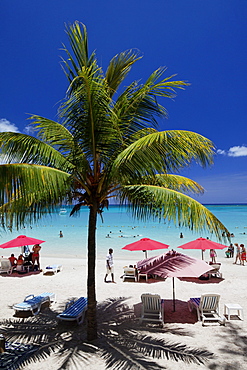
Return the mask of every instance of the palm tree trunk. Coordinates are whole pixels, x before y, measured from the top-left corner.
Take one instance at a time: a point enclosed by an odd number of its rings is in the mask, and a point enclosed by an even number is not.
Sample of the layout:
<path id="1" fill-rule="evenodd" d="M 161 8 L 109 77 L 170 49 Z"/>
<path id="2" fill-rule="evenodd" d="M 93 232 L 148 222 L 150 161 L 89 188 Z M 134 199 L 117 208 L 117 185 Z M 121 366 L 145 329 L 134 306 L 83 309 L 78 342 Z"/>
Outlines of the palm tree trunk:
<path id="1" fill-rule="evenodd" d="M 96 300 L 95 277 L 95 271 L 96 249 L 96 233 L 97 211 L 97 206 L 98 205 L 94 204 L 88 208 L 90 208 L 89 215 L 88 240 L 88 269 L 87 292 L 88 301 L 87 320 L 87 339 L 90 341 L 97 339 L 97 329 L 96 306 Z"/>

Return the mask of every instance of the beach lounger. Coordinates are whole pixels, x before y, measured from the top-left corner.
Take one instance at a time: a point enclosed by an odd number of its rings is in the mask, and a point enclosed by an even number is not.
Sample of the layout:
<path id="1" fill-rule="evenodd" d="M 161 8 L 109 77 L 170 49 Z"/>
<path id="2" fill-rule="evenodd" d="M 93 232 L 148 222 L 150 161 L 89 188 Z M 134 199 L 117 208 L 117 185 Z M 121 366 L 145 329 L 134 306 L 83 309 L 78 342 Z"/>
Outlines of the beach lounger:
<path id="1" fill-rule="evenodd" d="M 221 263 L 216 263 L 214 264 L 210 264 L 210 267 L 212 267 L 212 270 L 208 271 L 207 273 L 210 279 L 212 277 L 222 278 L 222 273 L 220 271 Z"/>
<path id="2" fill-rule="evenodd" d="M 150 294 L 146 293 L 141 295 L 142 306 L 142 310 L 141 314 L 140 323 L 142 323 L 142 321 L 159 322 L 163 327 L 164 323 L 164 312 L 163 301 L 160 296 L 161 295 L 155 294 Z"/>
<path id="3" fill-rule="evenodd" d="M 220 316 L 219 311 L 219 305 L 220 295 L 218 294 L 204 294 L 199 298 L 192 298 L 188 301 L 188 305 L 190 312 L 194 309 L 196 309 L 198 318 L 198 321 L 202 321 L 202 326 L 204 326 L 205 322 L 208 321 L 208 322 L 215 321 L 220 323 L 221 324 L 225 325 L 225 318 Z"/>
<path id="4" fill-rule="evenodd" d="M 54 264 L 55 265 L 50 265 L 46 266 L 44 270 L 43 269 L 43 274 L 55 274 L 61 271 L 62 271 L 63 267 L 64 266 L 60 265 Z"/>
<path id="5" fill-rule="evenodd" d="M 7 273 L 9 275 L 14 271 L 12 270 L 16 267 L 14 266 L 12 266 L 10 260 L 6 258 L 2 258 L 1 260 L 0 258 L 0 273 Z"/>
<path id="6" fill-rule="evenodd" d="M 30 311 L 33 315 L 37 315 L 40 311 L 42 304 L 47 303 L 50 305 L 56 301 L 56 297 L 54 293 L 47 293 L 47 292 L 41 294 L 37 296 L 32 295 L 32 294 L 25 297 L 24 301 L 18 304 L 15 304 L 13 307 L 16 313 L 21 312 L 25 312 Z"/>
<path id="7" fill-rule="evenodd" d="M 69 321 L 77 321 L 78 324 L 81 324 L 83 322 L 86 310 L 87 310 L 87 304 L 88 300 L 84 297 L 80 297 L 79 299 L 75 300 L 73 300 L 67 303 L 64 311 L 56 317 L 60 320 Z"/>
<path id="8" fill-rule="evenodd" d="M 125 280 L 126 279 L 134 279 L 134 281 L 137 281 L 136 269 L 131 267 L 129 268 L 124 268 L 123 283 Z"/>

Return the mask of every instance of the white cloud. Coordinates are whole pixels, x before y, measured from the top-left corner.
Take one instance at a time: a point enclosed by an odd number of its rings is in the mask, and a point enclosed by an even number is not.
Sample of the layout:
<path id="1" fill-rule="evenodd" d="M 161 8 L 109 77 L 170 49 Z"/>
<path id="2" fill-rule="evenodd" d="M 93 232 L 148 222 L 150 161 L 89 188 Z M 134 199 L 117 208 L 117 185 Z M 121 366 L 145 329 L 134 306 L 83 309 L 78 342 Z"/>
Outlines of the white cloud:
<path id="1" fill-rule="evenodd" d="M 247 147 L 245 146 L 235 146 L 231 148 L 230 147 L 228 154 L 230 156 L 234 157 L 247 156 Z"/>
<path id="2" fill-rule="evenodd" d="M 218 154 L 225 155 L 227 154 L 225 150 L 218 149 L 217 152 Z"/>
<path id="3" fill-rule="evenodd" d="M 238 157 L 247 156 L 247 147 L 243 145 L 241 146 L 237 146 L 231 147 L 228 151 L 222 150 L 221 149 L 217 150 L 217 153 L 222 155 L 226 155 L 232 157 Z"/>
<path id="4" fill-rule="evenodd" d="M 0 132 L 19 132 L 19 131 L 15 124 L 10 123 L 7 119 L 3 118 L 1 119 L 0 120 Z"/>

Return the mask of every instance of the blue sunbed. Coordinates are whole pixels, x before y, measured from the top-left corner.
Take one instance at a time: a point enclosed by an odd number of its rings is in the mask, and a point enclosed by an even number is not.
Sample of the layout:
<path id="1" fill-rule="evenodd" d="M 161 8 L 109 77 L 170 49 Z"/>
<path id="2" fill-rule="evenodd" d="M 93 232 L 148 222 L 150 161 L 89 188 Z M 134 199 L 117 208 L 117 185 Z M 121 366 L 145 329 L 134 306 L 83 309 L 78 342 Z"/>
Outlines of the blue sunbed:
<path id="1" fill-rule="evenodd" d="M 79 299 L 75 300 L 73 300 L 67 303 L 64 311 L 56 317 L 60 320 L 69 321 L 77 321 L 78 324 L 82 323 L 84 319 L 85 313 L 87 309 L 87 305 L 88 301 L 86 297 L 80 297 Z"/>
<path id="2" fill-rule="evenodd" d="M 54 293 L 49 293 L 45 292 L 37 296 L 35 296 L 32 294 L 25 297 L 24 301 L 18 304 L 16 304 L 12 307 L 15 309 L 16 313 L 18 312 L 22 312 L 31 311 L 33 315 L 37 315 L 40 311 L 41 307 L 41 305 L 47 302 L 50 304 L 56 301 L 56 297 Z"/>

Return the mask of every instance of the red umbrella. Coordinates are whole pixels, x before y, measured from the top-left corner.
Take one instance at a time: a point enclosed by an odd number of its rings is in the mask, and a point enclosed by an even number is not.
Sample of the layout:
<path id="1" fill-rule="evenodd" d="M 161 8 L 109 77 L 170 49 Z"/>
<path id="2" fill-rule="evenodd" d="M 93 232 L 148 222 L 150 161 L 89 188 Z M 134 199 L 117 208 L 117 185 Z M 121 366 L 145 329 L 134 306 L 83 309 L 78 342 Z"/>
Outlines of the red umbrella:
<path id="1" fill-rule="evenodd" d="M 145 256 L 147 257 L 147 250 L 153 250 L 169 248 L 169 245 L 147 238 L 143 238 L 138 241 L 131 243 L 122 248 L 127 250 L 134 251 L 141 250 L 145 252 Z"/>
<path id="2" fill-rule="evenodd" d="M 177 248 L 188 249 L 201 249 L 202 251 L 202 260 L 203 258 L 203 251 L 207 249 L 222 249 L 227 247 L 228 246 L 224 245 L 214 242 L 209 239 L 203 238 L 198 238 L 197 240 L 191 241 L 180 246 Z"/>
<path id="3" fill-rule="evenodd" d="M 162 255 L 146 259 L 138 262 L 137 264 L 137 268 L 141 273 L 145 273 L 159 276 L 163 278 L 172 277 L 173 279 L 173 307 L 175 312 L 175 296 L 174 277 L 198 277 L 202 275 L 213 268 L 205 262 L 201 260 L 179 253 L 174 251 L 170 251 L 170 252 L 162 254 Z"/>
<path id="4" fill-rule="evenodd" d="M 24 235 L 21 235 L 16 238 L 12 240 L 2 244 L 1 246 L 0 244 L 0 248 L 8 248 L 19 247 L 27 245 L 39 244 L 45 242 L 45 241 L 29 237 L 28 237 Z"/>

